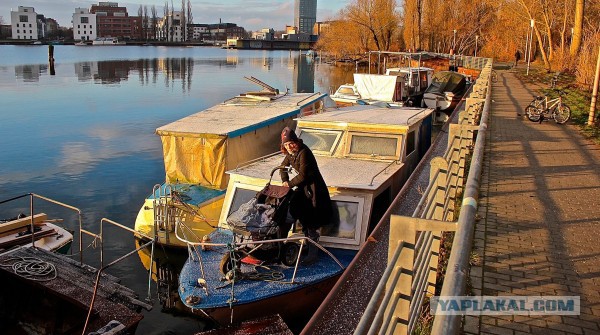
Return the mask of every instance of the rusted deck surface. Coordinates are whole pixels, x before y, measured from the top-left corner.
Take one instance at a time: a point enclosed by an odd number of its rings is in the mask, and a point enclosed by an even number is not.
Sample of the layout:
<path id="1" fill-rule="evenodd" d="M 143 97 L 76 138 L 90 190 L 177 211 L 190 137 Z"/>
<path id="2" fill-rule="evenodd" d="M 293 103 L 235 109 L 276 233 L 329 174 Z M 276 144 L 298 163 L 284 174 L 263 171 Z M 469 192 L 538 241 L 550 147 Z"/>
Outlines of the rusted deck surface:
<path id="1" fill-rule="evenodd" d="M 61 330 L 83 328 L 93 293 L 97 270 L 87 265 L 82 265 L 66 256 L 53 253 L 38 249 L 24 247 L 0 255 L 0 275 L 4 287 L 0 295 L 3 302 L 22 308 L 27 304 L 34 310 L 40 306 L 49 306 L 55 310 L 42 313 L 51 321 L 40 321 L 51 327 L 59 327 Z M 102 275 L 94 304 L 93 313 L 87 328 L 88 332 L 97 330 L 104 326 L 112 320 L 118 321 L 127 328 L 134 329 L 143 317 L 139 312 L 143 308 L 152 308 L 146 303 L 138 300 L 136 294 L 131 290 L 119 284 L 117 278 L 109 275 Z M 20 260 L 34 260 L 55 266 L 55 273 L 29 278 L 24 274 L 16 274 L 11 265 Z M 60 309 L 69 310 L 69 314 L 77 314 L 77 320 L 71 315 L 67 316 L 62 314 Z M 3 314 L 12 314 L 8 309 L 2 309 Z M 36 314 L 25 311 L 24 314 Z M 13 290 L 19 290 L 18 294 Z M 34 320 L 27 321 L 35 323 Z"/>

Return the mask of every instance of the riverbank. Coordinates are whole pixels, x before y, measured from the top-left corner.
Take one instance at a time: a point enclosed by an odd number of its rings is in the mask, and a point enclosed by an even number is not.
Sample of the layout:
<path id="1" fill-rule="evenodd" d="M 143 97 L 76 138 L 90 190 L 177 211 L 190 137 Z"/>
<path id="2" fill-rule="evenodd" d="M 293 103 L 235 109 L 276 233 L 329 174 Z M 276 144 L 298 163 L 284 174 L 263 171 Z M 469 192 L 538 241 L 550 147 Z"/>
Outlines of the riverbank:
<path id="1" fill-rule="evenodd" d="M 125 41 L 127 45 L 150 46 L 193 46 L 218 46 L 213 43 L 199 42 L 176 42 L 154 41 Z M 0 41 L 0 45 L 74 45 L 80 41 L 67 40 L 51 41 L 21 40 L 5 39 Z M 88 41 L 91 46 L 93 41 Z"/>

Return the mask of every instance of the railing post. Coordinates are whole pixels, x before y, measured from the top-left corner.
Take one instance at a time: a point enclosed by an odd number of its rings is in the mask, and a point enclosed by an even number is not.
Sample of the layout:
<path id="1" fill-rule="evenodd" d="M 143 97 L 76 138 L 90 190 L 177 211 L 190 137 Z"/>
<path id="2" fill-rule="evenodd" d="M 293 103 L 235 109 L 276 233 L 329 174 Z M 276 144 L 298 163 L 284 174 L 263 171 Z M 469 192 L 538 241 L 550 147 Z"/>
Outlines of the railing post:
<path id="1" fill-rule="evenodd" d="M 447 186 L 448 168 L 448 162 L 444 158 L 440 157 L 434 157 L 431 162 L 430 181 L 436 183 L 433 200 L 435 202 L 435 206 L 432 206 L 433 214 L 432 219 L 442 221 L 444 217 L 445 210 L 444 205 L 446 197 Z M 437 180 L 433 180 L 437 172 L 439 171 L 437 178 Z"/>
<path id="2" fill-rule="evenodd" d="M 412 293 L 411 289 L 413 277 L 414 251 L 414 247 L 416 240 L 416 233 L 415 226 L 409 221 L 404 221 L 405 217 L 392 215 L 390 219 L 390 229 L 389 238 L 388 259 L 391 259 L 392 254 L 397 243 L 401 240 L 405 242 L 397 263 L 396 271 L 402 271 L 396 286 L 392 287 L 387 286 L 386 290 L 394 289 L 394 295 L 398 297 L 398 301 L 395 305 L 390 303 L 386 308 L 385 315 L 389 315 L 389 313 L 395 313 L 391 319 L 398 320 L 394 327 L 394 334 L 400 334 L 404 335 L 408 333 L 408 326 L 410 311 L 410 303 L 412 299 Z"/>

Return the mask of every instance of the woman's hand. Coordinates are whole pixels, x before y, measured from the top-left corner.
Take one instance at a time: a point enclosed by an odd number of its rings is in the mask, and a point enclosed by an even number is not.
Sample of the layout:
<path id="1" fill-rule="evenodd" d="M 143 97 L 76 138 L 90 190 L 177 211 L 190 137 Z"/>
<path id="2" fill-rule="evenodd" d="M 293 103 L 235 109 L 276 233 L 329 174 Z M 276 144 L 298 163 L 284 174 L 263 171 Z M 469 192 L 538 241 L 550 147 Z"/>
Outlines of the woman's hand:
<path id="1" fill-rule="evenodd" d="M 286 181 L 285 183 L 284 181 L 282 185 L 285 187 L 289 187 L 289 183 Z"/>

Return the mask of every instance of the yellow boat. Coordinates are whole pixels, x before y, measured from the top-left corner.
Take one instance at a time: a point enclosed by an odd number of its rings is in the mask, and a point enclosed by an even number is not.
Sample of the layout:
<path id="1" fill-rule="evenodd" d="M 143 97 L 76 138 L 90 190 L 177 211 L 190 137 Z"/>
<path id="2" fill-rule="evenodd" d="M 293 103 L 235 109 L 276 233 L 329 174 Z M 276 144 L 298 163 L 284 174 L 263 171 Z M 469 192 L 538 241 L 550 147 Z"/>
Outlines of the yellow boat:
<path id="1" fill-rule="evenodd" d="M 324 108 L 327 94 L 315 93 L 281 93 L 265 85 L 269 91 L 251 92 L 237 96 L 222 103 L 158 128 L 156 132 L 161 138 L 163 149 L 166 178 L 164 183 L 155 185 L 152 192 L 145 200 L 137 216 L 135 230 L 147 236 L 158 236 L 158 243 L 169 246 L 182 247 L 187 245 L 179 239 L 199 241 L 217 226 L 228 181 L 225 171 L 234 169 L 242 164 L 262 157 L 279 150 L 281 130 L 287 126 L 294 128 L 296 118 L 321 112 Z M 180 226 L 180 239 L 175 234 L 175 225 Z"/>

